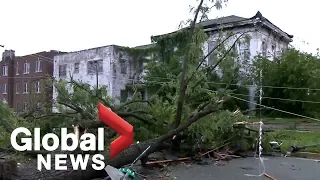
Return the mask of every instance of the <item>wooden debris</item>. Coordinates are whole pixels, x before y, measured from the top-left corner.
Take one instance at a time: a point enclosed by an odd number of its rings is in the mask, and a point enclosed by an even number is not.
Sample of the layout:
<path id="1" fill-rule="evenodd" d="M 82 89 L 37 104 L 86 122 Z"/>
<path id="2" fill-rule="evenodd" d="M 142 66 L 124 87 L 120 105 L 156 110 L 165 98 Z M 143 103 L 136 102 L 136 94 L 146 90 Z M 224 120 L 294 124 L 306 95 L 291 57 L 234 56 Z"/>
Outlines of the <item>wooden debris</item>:
<path id="1" fill-rule="evenodd" d="M 207 153 L 200 154 L 203 156 L 210 153 L 215 151 L 229 144 L 231 144 L 229 143 L 231 142 L 227 143 L 216 148 L 206 152 Z"/>
<path id="2" fill-rule="evenodd" d="M 273 180 L 277 180 L 275 178 L 271 176 L 266 173 L 264 173 L 264 177 L 265 176 L 270 179 Z"/>
<path id="3" fill-rule="evenodd" d="M 185 157 L 187 158 L 182 158 L 170 160 L 163 160 L 148 162 L 146 163 L 147 165 L 161 163 L 173 162 L 177 162 L 182 161 L 191 160 L 191 158 L 189 157 Z"/>

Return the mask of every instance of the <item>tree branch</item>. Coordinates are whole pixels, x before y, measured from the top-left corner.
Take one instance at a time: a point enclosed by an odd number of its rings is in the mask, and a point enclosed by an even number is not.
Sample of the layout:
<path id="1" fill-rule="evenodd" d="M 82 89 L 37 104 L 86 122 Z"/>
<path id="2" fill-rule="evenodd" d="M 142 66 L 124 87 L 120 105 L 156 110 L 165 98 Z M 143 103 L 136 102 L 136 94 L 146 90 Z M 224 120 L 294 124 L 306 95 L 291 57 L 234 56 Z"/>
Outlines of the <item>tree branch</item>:
<path id="1" fill-rule="evenodd" d="M 116 107 L 116 111 L 117 111 L 128 105 L 135 103 L 148 103 L 150 106 L 150 102 L 149 101 L 139 100 L 131 100 L 133 101 L 129 101 L 122 104 L 117 108 Z"/>
<path id="2" fill-rule="evenodd" d="M 188 84 L 195 74 L 199 69 L 201 66 L 210 55 L 219 47 L 223 44 L 229 39 L 233 36 L 237 35 L 238 33 L 239 35 L 239 32 L 235 34 L 232 34 L 227 37 L 221 42 L 217 45 L 210 51 L 208 52 L 206 56 L 203 57 L 203 58 L 198 65 L 195 70 L 188 79 L 187 81 L 187 85 Z M 225 58 L 235 45 L 241 37 L 245 34 L 251 32 L 255 32 L 251 30 L 249 31 L 247 31 L 241 34 L 235 41 L 231 47 L 224 55 L 216 64 L 213 69 L 215 69 L 215 67 L 219 65 L 221 61 Z"/>
<path id="3" fill-rule="evenodd" d="M 128 117 L 132 117 L 137 119 L 141 121 L 146 124 L 150 125 L 152 124 L 154 123 L 152 123 L 149 121 L 148 121 L 145 119 L 137 115 L 132 112 L 119 112 L 117 113 L 120 117 L 124 118 Z"/>
<path id="4" fill-rule="evenodd" d="M 113 106 L 108 102 L 104 99 L 97 95 L 97 94 L 96 92 L 94 96 L 93 93 L 89 90 L 85 88 L 80 84 L 77 82 L 73 80 L 72 79 L 69 83 L 74 85 L 90 94 L 99 99 L 103 104 L 107 106 L 113 111 L 115 110 Z M 97 90 L 98 92 L 98 89 Z"/>
<path id="5" fill-rule="evenodd" d="M 177 105 L 177 109 L 176 113 L 175 120 L 173 123 L 171 128 L 169 129 L 174 129 L 178 127 L 180 124 L 182 116 L 183 103 L 184 103 L 187 86 L 185 77 L 186 77 L 187 70 L 189 59 L 189 55 L 190 43 L 189 43 L 186 48 L 184 59 L 182 67 L 182 71 L 180 79 L 180 87 L 178 100 Z M 195 12 L 195 15 L 190 27 L 190 30 L 188 36 L 189 39 L 192 39 L 192 36 L 194 32 L 196 22 L 198 18 L 198 16 L 204 0 L 201 0 Z"/>
<path id="6" fill-rule="evenodd" d="M 233 43 L 231 47 L 230 46 L 226 53 L 224 53 L 223 57 L 222 57 L 216 62 L 214 66 L 210 67 L 212 66 L 207 67 L 211 70 L 215 69 L 224 59 L 230 52 L 235 46 L 238 41 L 239 41 L 242 36 L 249 32 L 252 32 L 252 30 L 248 31 L 246 31 L 240 34 L 237 38 Z"/>
<path id="7" fill-rule="evenodd" d="M 190 118 L 177 128 L 168 132 L 166 135 L 161 136 L 158 140 L 158 142 L 161 142 L 179 133 L 184 130 L 190 126 L 198 120 L 210 114 L 218 111 L 218 109 L 217 105 L 223 101 L 216 101 L 218 102 L 211 105 L 212 106 L 208 105 L 203 111 L 196 113 L 198 114 L 192 115 L 191 114 Z"/>
<path id="8" fill-rule="evenodd" d="M 53 113 L 49 114 L 36 117 L 33 118 L 36 119 L 40 119 L 48 117 L 53 117 L 57 116 L 66 117 L 74 118 L 75 117 L 71 115 L 79 114 L 77 113 L 79 112 L 74 112 L 72 113 Z"/>
<path id="9" fill-rule="evenodd" d="M 84 112 L 83 109 L 78 106 L 74 104 L 68 104 L 64 102 L 60 101 L 58 101 L 58 103 L 67 107 L 68 107 L 73 110 L 80 114 L 84 119 L 85 117 L 89 119 L 95 119 L 91 114 L 87 113 Z"/>

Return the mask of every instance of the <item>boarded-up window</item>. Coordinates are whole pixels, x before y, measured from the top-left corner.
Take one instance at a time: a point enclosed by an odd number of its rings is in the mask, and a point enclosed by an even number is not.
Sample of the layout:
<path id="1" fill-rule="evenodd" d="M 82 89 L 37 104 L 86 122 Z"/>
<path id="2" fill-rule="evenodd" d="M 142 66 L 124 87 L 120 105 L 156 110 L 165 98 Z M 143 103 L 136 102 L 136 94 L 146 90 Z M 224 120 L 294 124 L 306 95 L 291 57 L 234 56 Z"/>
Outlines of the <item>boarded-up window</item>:
<path id="1" fill-rule="evenodd" d="M 121 72 L 122 74 L 126 74 L 127 72 L 127 68 L 125 59 L 120 59 L 120 66 Z"/>

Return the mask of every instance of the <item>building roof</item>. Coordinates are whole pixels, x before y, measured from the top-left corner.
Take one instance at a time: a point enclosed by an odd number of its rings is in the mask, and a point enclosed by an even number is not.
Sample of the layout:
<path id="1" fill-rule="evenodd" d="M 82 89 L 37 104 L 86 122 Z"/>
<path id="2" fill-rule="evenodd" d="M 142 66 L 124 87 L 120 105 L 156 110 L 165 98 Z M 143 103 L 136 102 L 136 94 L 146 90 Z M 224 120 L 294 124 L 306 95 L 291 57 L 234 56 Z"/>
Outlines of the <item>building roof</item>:
<path id="1" fill-rule="evenodd" d="M 237 16 L 233 15 L 214 19 L 203 21 L 197 24 L 199 25 L 203 27 L 203 28 L 206 32 L 211 31 L 219 30 L 223 28 L 225 29 L 230 28 L 234 28 L 243 26 L 248 25 L 252 25 L 256 23 L 259 19 L 263 27 L 271 29 L 277 32 L 282 36 L 286 38 L 288 41 L 292 41 L 293 35 L 291 35 L 283 31 L 278 27 L 270 22 L 267 18 L 263 17 L 259 10 L 253 17 L 247 18 Z M 161 36 L 163 35 L 159 35 L 157 36 Z M 177 32 L 175 31 L 176 32 L 171 32 L 173 33 Z M 188 28 L 190 27 L 185 27 Z"/>
<path id="2" fill-rule="evenodd" d="M 230 16 L 222 17 L 221 18 L 213 19 L 201 22 L 202 23 L 198 23 L 200 24 L 204 27 L 209 26 L 222 24 L 236 22 L 247 20 L 246 18 L 241 17 L 233 15 Z"/>
<path id="3" fill-rule="evenodd" d="M 145 44 L 147 45 L 142 45 L 134 47 L 132 48 L 139 49 L 149 49 L 147 48 L 155 47 L 155 44 Z"/>

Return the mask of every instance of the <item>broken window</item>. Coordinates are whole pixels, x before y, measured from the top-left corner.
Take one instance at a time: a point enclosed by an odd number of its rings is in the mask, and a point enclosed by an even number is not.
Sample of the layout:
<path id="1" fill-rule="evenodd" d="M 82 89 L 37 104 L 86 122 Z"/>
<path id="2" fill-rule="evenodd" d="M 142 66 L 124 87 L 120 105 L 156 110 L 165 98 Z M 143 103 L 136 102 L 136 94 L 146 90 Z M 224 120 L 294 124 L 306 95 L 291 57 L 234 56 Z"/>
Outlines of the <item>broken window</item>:
<path id="1" fill-rule="evenodd" d="M 66 64 L 62 65 L 59 65 L 59 77 L 65 77 L 66 76 L 66 72 L 67 66 Z"/>
<path id="2" fill-rule="evenodd" d="M 74 64 L 74 74 L 78 74 L 79 72 L 79 63 L 80 62 Z"/>
<path id="3" fill-rule="evenodd" d="M 267 55 L 267 44 L 264 40 L 262 43 L 262 56 L 266 57 Z"/>
<path id="4" fill-rule="evenodd" d="M 120 70 L 122 74 L 126 74 L 127 72 L 126 61 L 124 59 L 120 59 Z"/>
<path id="5" fill-rule="evenodd" d="M 87 68 L 88 74 L 92 74 L 98 72 L 103 72 L 103 60 L 97 60 L 95 61 L 88 61 L 87 64 Z"/>

